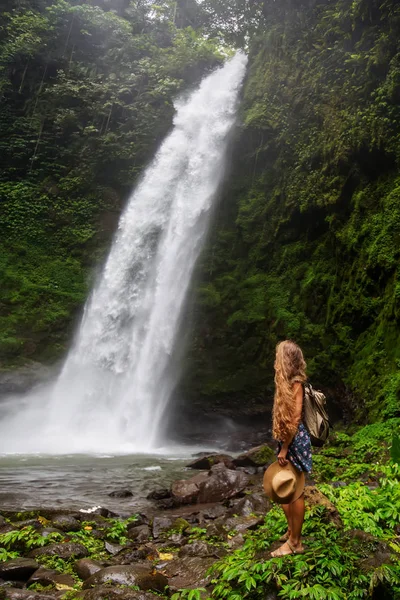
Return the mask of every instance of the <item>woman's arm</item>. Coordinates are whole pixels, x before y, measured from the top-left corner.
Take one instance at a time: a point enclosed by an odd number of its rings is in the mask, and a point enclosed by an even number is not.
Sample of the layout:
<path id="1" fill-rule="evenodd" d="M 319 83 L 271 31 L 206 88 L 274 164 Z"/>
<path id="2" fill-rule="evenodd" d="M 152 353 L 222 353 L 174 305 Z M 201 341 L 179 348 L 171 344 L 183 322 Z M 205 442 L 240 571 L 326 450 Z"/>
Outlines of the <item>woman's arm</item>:
<path id="1" fill-rule="evenodd" d="M 301 382 L 296 382 L 293 387 L 295 407 L 293 418 L 296 426 L 296 432 L 301 419 L 303 402 L 303 388 Z M 288 462 L 286 458 L 289 446 L 293 439 L 294 434 L 283 442 L 281 449 L 278 455 L 278 461 L 281 466 L 285 466 Z"/>

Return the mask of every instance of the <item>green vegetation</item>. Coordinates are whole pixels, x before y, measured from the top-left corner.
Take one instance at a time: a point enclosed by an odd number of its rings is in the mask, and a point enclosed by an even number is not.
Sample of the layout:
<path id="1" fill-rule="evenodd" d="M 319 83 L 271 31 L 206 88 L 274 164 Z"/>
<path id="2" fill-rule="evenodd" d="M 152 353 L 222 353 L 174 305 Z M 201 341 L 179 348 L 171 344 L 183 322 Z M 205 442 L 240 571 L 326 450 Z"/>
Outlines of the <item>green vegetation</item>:
<path id="1" fill-rule="evenodd" d="M 186 394 L 212 404 L 216 397 L 226 406 L 272 395 L 272 369 L 275 343 L 282 338 L 294 338 L 304 348 L 311 376 L 316 385 L 326 386 L 340 402 L 347 415 L 372 420 L 399 415 L 400 384 L 399 277 L 400 208 L 399 143 L 400 55 L 398 45 L 400 30 L 400 5 L 393 0 L 355 0 L 278 2 L 264 1 L 265 20 L 250 43 L 250 65 L 242 106 L 243 128 L 235 144 L 234 162 L 210 241 L 199 268 L 200 283 L 193 316 L 194 326 L 189 371 L 184 385 Z"/>
<path id="2" fill-rule="evenodd" d="M 303 598 L 318 600 L 351 600 L 362 599 L 397 600 L 400 596 L 400 546 L 398 542 L 400 527 L 400 464 L 390 457 L 393 433 L 399 430 L 400 422 L 399 418 L 354 429 L 353 433 L 335 432 L 328 445 L 315 454 L 313 476 L 317 483 L 317 492 L 326 497 L 316 501 L 311 493 L 304 528 L 305 554 L 272 559 L 269 554 L 272 546 L 286 530 L 284 514 L 280 507 L 275 505 L 266 515 L 261 526 L 244 534 L 244 543 L 236 550 L 229 550 L 229 542 L 238 532 L 222 526 L 220 534 L 206 527 L 189 527 L 185 519 L 178 519 L 175 528 L 169 532 L 183 532 L 187 543 L 202 541 L 227 553 L 214 564 L 211 570 L 211 585 L 193 590 L 184 589 L 172 595 L 173 600 L 263 600 L 271 593 L 277 593 L 282 600 L 297 600 Z M 88 549 L 89 557 L 103 562 L 110 559 L 104 544 L 109 538 L 123 545 L 128 542 L 126 534 L 128 524 L 137 520 L 134 515 L 127 520 L 105 519 L 82 522 L 80 531 L 53 535 L 45 538 L 30 525 L 0 535 L 0 546 L 5 549 L 0 555 L 0 560 L 7 560 L 54 541 L 80 542 Z M 38 556 L 37 561 L 49 568 L 74 575 L 76 590 L 81 589 L 82 583 L 74 571 L 75 558 L 65 560 L 55 556 Z M 176 560 L 176 548 L 167 558 L 165 541 L 168 537 L 162 539 L 158 557 L 157 540 L 151 561 Z M 46 526 L 48 521 L 39 515 L 38 522 Z M 66 599 L 74 597 L 72 589 Z"/>
<path id="3" fill-rule="evenodd" d="M 64 351 L 74 322 L 93 281 L 94 270 L 102 261 L 126 198 L 134 182 L 171 124 L 174 98 L 181 89 L 198 81 L 203 73 L 221 61 L 221 45 L 195 32 L 181 13 L 169 3 L 152 8 L 151 3 L 129 3 L 117 14 L 100 5 L 64 0 L 38 0 L 34 3 L 12 0 L 0 8 L 0 151 L 2 168 L 0 176 L 0 284 L 2 291 L 0 310 L 0 361 L 7 365 L 25 358 L 53 359 Z"/>
<path id="4" fill-rule="evenodd" d="M 328 508 L 320 504 L 311 505 L 307 510 L 303 533 L 306 552 L 300 555 L 269 559 L 270 546 L 285 532 L 287 526 L 283 511 L 277 505 L 267 514 L 263 525 L 255 531 L 247 532 L 243 546 L 220 560 L 212 569 L 213 579 L 212 592 L 204 595 L 200 589 L 193 598 L 208 598 L 212 600 L 264 600 L 271 592 L 278 591 L 278 597 L 284 600 L 310 599 L 315 600 L 349 600 L 372 598 L 389 600 L 400 598 L 400 548 L 397 535 L 400 525 L 400 464 L 389 461 L 389 446 L 393 430 L 400 426 L 400 418 L 387 423 L 371 425 L 358 430 L 353 436 L 341 432 L 332 437 L 330 444 L 316 455 L 315 476 L 319 481 L 326 478 L 326 465 L 335 459 L 333 470 L 340 472 L 340 487 L 326 483 L 317 486 L 331 502 L 338 513 L 334 519 Z M 363 484 L 348 470 L 360 465 L 368 476 Z M 174 600 L 189 599 L 189 590 L 182 590 L 182 594 L 174 596 Z"/>

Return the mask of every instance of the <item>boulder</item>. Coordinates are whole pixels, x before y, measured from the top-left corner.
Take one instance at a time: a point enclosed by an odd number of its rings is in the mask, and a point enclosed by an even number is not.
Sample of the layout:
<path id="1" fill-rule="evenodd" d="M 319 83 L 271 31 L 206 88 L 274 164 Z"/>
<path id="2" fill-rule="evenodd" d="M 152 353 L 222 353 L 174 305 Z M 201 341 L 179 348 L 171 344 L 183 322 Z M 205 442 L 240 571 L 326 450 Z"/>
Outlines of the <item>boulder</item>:
<path id="1" fill-rule="evenodd" d="M 124 547 L 124 546 L 107 541 L 105 541 L 105 548 L 106 550 L 109 554 L 114 555 L 118 554 Z"/>
<path id="2" fill-rule="evenodd" d="M 336 508 L 325 495 L 320 492 L 315 486 L 306 486 L 305 488 L 304 497 L 307 504 L 311 507 L 317 505 L 321 505 L 325 507 L 327 512 L 328 520 L 333 523 L 336 527 L 341 528 L 342 526 L 342 522 L 338 512 Z"/>
<path id="3" fill-rule="evenodd" d="M 171 489 L 172 495 L 180 504 L 199 503 L 210 503 L 219 502 L 235 496 L 241 492 L 248 484 L 248 476 L 242 472 L 229 469 L 222 463 L 218 463 L 212 467 L 208 474 L 201 473 L 187 480 L 179 480 L 174 482 Z"/>
<path id="4" fill-rule="evenodd" d="M 230 531 L 235 531 L 238 533 L 244 533 L 247 531 L 257 529 L 264 521 L 264 517 L 249 516 L 247 517 L 232 517 L 228 519 L 224 522 L 224 526 Z"/>
<path id="5" fill-rule="evenodd" d="M 187 557 L 178 558 L 168 562 L 162 569 L 169 579 L 169 588 L 172 593 L 176 592 L 180 589 L 185 588 L 193 588 L 204 587 L 210 583 L 210 577 L 207 573 L 209 569 L 215 562 L 215 558 L 211 557 L 201 558 L 203 557 Z"/>
<path id="6" fill-rule="evenodd" d="M 95 573 L 103 568 L 103 565 L 99 562 L 88 558 L 84 558 L 75 562 L 74 568 L 76 573 L 77 573 L 78 577 L 84 581 L 90 577 Z"/>
<path id="7" fill-rule="evenodd" d="M 32 590 L 13 588 L 6 588 L 6 597 L 5 595 L 6 600 L 54 600 L 54 596 L 47 594 L 43 593 L 39 593 Z"/>
<path id="8" fill-rule="evenodd" d="M 162 488 L 154 490 L 147 495 L 147 499 L 154 500 L 162 500 L 170 497 L 171 495 L 171 491 L 165 488 Z"/>
<path id="9" fill-rule="evenodd" d="M 87 589 L 110 582 L 115 585 L 137 586 L 144 591 L 151 590 L 159 592 L 163 592 L 169 583 L 167 579 L 162 573 L 152 573 L 150 567 L 139 565 L 118 565 L 108 567 L 96 572 L 88 579 L 83 583 L 83 589 Z"/>
<path id="10" fill-rule="evenodd" d="M 272 503 L 264 493 L 260 492 L 255 492 L 237 500 L 235 500 L 233 506 L 229 509 L 228 514 L 230 516 L 235 515 L 247 517 L 254 514 L 259 515 L 265 515 L 272 507 Z"/>
<path id="11" fill-rule="evenodd" d="M 166 517 L 154 517 L 153 522 L 152 529 L 152 533 L 155 540 L 160 537 L 162 533 L 167 531 L 172 528 L 173 523 L 173 519 Z"/>
<path id="12" fill-rule="evenodd" d="M 207 479 L 201 483 L 197 499 L 198 503 L 206 503 L 219 502 L 235 496 L 242 491 L 248 484 L 248 476 L 243 472 L 227 469 L 223 463 L 219 463 L 212 468 Z"/>
<path id="13" fill-rule="evenodd" d="M 133 493 L 129 490 L 124 489 L 122 490 L 116 490 L 108 494 L 110 497 L 121 498 L 125 498 L 132 497 L 133 495 Z"/>
<path id="14" fill-rule="evenodd" d="M 137 542 L 141 543 L 148 540 L 150 536 L 151 531 L 148 525 L 142 525 L 129 529 L 127 533 L 127 537 L 131 540 L 137 541 Z"/>
<path id="15" fill-rule="evenodd" d="M 200 486 L 205 483 L 208 479 L 208 473 L 200 473 L 187 480 L 181 480 L 175 481 L 172 485 L 171 489 L 172 499 L 176 500 L 179 504 L 190 504 L 196 502 L 200 491 Z"/>
<path id="16" fill-rule="evenodd" d="M 276 459 L 274 451 L 268 444 L 264 444 L 259 446 L 255 447 L 233 459 L 233 461 L 236 466 L 247 467 L 256 467 L 263 466 L 270 463 L 274 462 Z"/>
<path id="17" fill-rule="evenodd" d="M 58 584 L 65 585 L 71 587 L 76 583 L 75 579 L 68 573 L 61 574 L 54 570 L 45 568 L 46 567 L 41 567 L 35 571 L 27 583 L 27 585 L 36 584 L 40 584 L 45 586 L 54 584 Z"/>
<path id="18" fill-rule="evenodd" d="M 209 454 L 211 455 L 202 456 L 189 463 L 186 468 L 205 470 L 209 470 L 216 464 L 223 463 L 227 468 L 235 470 L 236 466 L 231 456 L 222 454 Z"/>
<path id="19" fill-rule="evenodd" d="M 180 558 L 185 556 L 192 557 L 212 557 L 219 558 L 226 554 L 226 550 L 220 547 L 214 546 L 205 542 L 201 541 L 194 541 L 193 543 L 187 544 L 183 546 L 180 550 L 178 555 Z"/>
<path id="20" fill-rule="evenodd" d="M 156 505 L 158 510 L 166 510 L 175 508 L 179 506 L 182 502 L 179 502 L 176 498 L 172 497 L 170 497 L 165 499 L 157 501 Z"/>
<path id="21" fill-rule="evenodd" d="M 206 509 L 202 511 L 201 516 L 202 514 L 203 519 L 209 520 L 213 520 L 226 514 L 226 508 L 224 507 L 220 504 L 217 504 L 214 506 Z"/>
<path id="22" fill-rule="evenodd" d="M 29 558 L 17 558 L 4 562 L 0 562 L 0 578 L 9 581 L 27 581 L 31 576 L 40 566 L 37 562 Z"/>
<path id="23" fill-rule="evenodd" d="M 62 559 L 67 560 L 71 558 L 75 558 L 79 559 L 88 556 L 88 550 L 82 544 L 74 542 L 68 542 L 64 543 L 58 543 L 50 544 L 46 546 L 36 549 L 30 552 L 28 556 L 31 558 L 34 558 L 40 556 L 57 556 Z"/>
<path id="24" fill-rule="evenodd" d="M 80 530 L 81 526 L 80 522 L 77 519 L 70 515 L 58 515 L 52 519 L 52 526 L 57 529 L 66 532 L 75 532 Z"/>
<path id="25" fill-rule="evenodd" d="M 160 597 L 149 592 L 137 591 L 115 587 L 108 585 L 102 585 L 83 592 L 80 596 L 86 600 L 156 600 Z"/>

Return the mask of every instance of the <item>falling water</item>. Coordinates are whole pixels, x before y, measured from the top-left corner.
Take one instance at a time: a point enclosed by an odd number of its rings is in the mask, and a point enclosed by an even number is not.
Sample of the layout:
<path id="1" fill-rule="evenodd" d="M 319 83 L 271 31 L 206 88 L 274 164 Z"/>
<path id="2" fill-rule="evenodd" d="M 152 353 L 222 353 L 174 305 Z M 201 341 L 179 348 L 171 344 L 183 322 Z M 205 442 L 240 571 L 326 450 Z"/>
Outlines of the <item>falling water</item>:
<path id="1" fill-rule="evenodd" d="M 59 377 L 48 389 L 33 392 L 18 404 L 15 399 L 2 405 L 7 413 L 0 422 L 0 452 L 47 453 L 99 452 L 149 452 L 160 443 L 165 412 L 176 381 L 176 370 L 171 367 L 171 357 L 176 344 L 181 315 L 194 266 L 205 236 L 210 210 L 223 175 L 229 133 L 234 123 L 238 94 L 245 70 L 246 57 L 240 53 L 205 79 L 187 99 L 177 101 L 173 129 L 164 141 L 129 200 L 100 279 L 86 305 L 79 331 Z"/>

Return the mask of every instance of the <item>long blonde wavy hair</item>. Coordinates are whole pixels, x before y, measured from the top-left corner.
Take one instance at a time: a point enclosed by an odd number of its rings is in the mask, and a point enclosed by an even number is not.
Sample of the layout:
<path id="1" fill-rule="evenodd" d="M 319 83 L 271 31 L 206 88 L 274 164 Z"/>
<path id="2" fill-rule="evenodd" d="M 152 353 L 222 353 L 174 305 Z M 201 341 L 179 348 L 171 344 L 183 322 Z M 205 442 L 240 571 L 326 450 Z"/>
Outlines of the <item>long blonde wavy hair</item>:
<path id="1" fill-rule="evenodd" d="M 294 413 L 295 405 L 293 389 L 293 384 L 296 382 L 304 383 L 307 379 L 306 372 L 306 363 L 304 359 L 302 351 L 298 345 L 292 341 L 287 340 L 279 343 L 276 348 L 275 369 L 275 393 L 273 411 L 273 426 L 272 430 L 273 436 L 276 440 L 283 441 L 291 437 L 296 433 L 297 425 L 294 421 Z"/>

